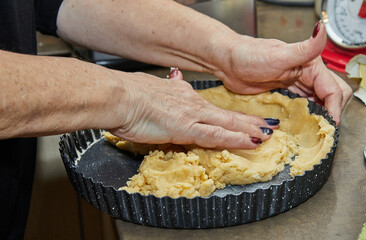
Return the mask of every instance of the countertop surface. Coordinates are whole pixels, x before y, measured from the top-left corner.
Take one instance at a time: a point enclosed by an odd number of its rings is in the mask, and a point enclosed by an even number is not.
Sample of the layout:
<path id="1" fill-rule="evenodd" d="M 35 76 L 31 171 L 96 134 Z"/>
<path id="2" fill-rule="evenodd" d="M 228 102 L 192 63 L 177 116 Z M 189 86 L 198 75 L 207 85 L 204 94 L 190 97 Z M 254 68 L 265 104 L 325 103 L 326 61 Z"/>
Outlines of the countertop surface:
<path id="1" fill-rule="evenodd" d="M 286 212 L 267 219 L 247 224 L 224 228 L 195 230 L 164 229 L 137 225 L 116 219 L 116 226 L 120 239 L 130 240 L 139 239 L 244 239 L 357 239 L 363 224 L 366 220 L 366 165 L 363 155 L 363 150 L 366 145 L 366 107 L 357 98 L 353 97 L 348 104 L 343 114 L 341 123 L 339 127 L 340 137 L 338 147 L 334 159 L 331 175 L 323 188 L 312 197 L 298 206 Z M 317 19 L 313 8 L 286 7 L 257 3 L 257 18 L 258 36 L 265 38 L 276 38 L 288 42 L 301 41 L 310 36 Z M 183 72 L 185 80 L 216 79 L 210 75 L 188 72 Z M 168 69 L 150 69 L 145 71 L 164 78 L 168 73 Z M 344 75 L 340 75 L 355 89 L 356 83 L 347 79 Z"/>

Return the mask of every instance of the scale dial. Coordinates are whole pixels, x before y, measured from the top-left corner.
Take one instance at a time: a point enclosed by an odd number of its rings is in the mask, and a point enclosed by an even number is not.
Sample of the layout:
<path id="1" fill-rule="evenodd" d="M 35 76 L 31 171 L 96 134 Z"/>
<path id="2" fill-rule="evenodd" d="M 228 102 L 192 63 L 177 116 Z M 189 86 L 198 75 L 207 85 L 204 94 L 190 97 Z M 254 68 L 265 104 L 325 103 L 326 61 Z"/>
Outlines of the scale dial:
<path id="1" fill-rule="evenodd" d="M 340 46 L 344 48 L 353 49 L 357 49 L 361 48 L 366 47 L 366 17 L 360 14 L 365 10 L 366 4 L 365 0 L 324 0 L 322 6 L 322 12 L 321 16 L 326 28 L 329 38 L 335 43 Z"/>

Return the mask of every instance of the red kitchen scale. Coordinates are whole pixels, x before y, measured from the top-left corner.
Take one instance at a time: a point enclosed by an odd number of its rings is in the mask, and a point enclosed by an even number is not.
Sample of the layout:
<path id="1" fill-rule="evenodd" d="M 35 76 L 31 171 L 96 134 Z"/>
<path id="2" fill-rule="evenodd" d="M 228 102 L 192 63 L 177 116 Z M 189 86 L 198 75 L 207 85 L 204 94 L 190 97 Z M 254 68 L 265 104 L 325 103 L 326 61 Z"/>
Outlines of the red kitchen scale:
<path id="1" fill-rule="evenodd" d="M 323 0 L 322 7 L 321 18 L 326 28 L 328 36 L 329 37 L 325 48 L 321 55 L 328 68 L 345 73 L 345 67 L 352 57 L 359 54 L 366 54 L 366 0 Z"/>

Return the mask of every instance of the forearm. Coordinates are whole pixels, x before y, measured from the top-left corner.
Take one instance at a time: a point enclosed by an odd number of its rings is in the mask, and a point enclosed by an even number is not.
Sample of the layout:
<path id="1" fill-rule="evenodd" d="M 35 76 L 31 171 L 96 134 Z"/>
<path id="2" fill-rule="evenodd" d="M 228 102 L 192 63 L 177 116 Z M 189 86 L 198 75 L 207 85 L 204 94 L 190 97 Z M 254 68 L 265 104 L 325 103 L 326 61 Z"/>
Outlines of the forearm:
<path id="1" fill-rule="evenodd" d="M 121 81 L 113 80 L 113 72 L 98 66 L 69 58 L 43 57 L 17 54 L 4 51 L 0 51 L 0 123 L 0 139 L 15 137 L 37 136 L 49 134 L 55 134 L 90 128 L 114 128 L 114 113 L 105 109 L 115 110 L 119 97 L 123 97 L 124 89 Z"/>
<path id="2" fill-rule="evenodd" d="M 232 40 L 238 37 L 236 33 L 219 22 L 173 1 L 167 0 L 121 0 L 117 1 L 83 0 L 65 0 L 61 6 L 58 16 L 58 34 L 66 40 L 92 49 L 149 63 L 165 66 L 178 66 L 184 69 L 212 73 L 216 71 L 213 55 L 220 51 L 227 51 L 230 45 L 228 40 Z M 223 52 L 221 57 L 225 57 Z"/>

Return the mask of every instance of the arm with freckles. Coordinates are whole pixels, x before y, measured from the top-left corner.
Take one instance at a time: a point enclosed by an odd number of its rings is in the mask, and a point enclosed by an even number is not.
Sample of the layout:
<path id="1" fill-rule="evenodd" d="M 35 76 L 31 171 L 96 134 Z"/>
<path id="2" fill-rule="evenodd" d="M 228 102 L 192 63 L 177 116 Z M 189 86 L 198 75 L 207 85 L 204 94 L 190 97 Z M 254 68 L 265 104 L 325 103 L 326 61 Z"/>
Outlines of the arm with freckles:
<path id="1" fill-rule="evenodd" d="M 18 54 L 0 50 L 0 139 L 16 137 L 28 137 L 63 133 L 88 128 L 106 128 L 114 126 L 112 114 L 104 111 L 105 108 L 116 109 L 117 102 L 112 96 L 118 96 L 122 99 L 127 90 L 115 79 L 112 72 L 102 67 L 70 58 L 48 57 Z"/>
<path id="2" fill-rule="evenodd" d="M 60 8 L 57 19 L 58 35 L 67 41 L 96 50 L 136 60 L 168 67 L 174 63 L 182 68 L 196 71 L 213 72 L 217 69 L 209 60 L 215 48 L 220 47 L 221 36 L 237 37 L 236 33 L 219 22 L 171 0 L 94 0 L 64 0 Z"/>

